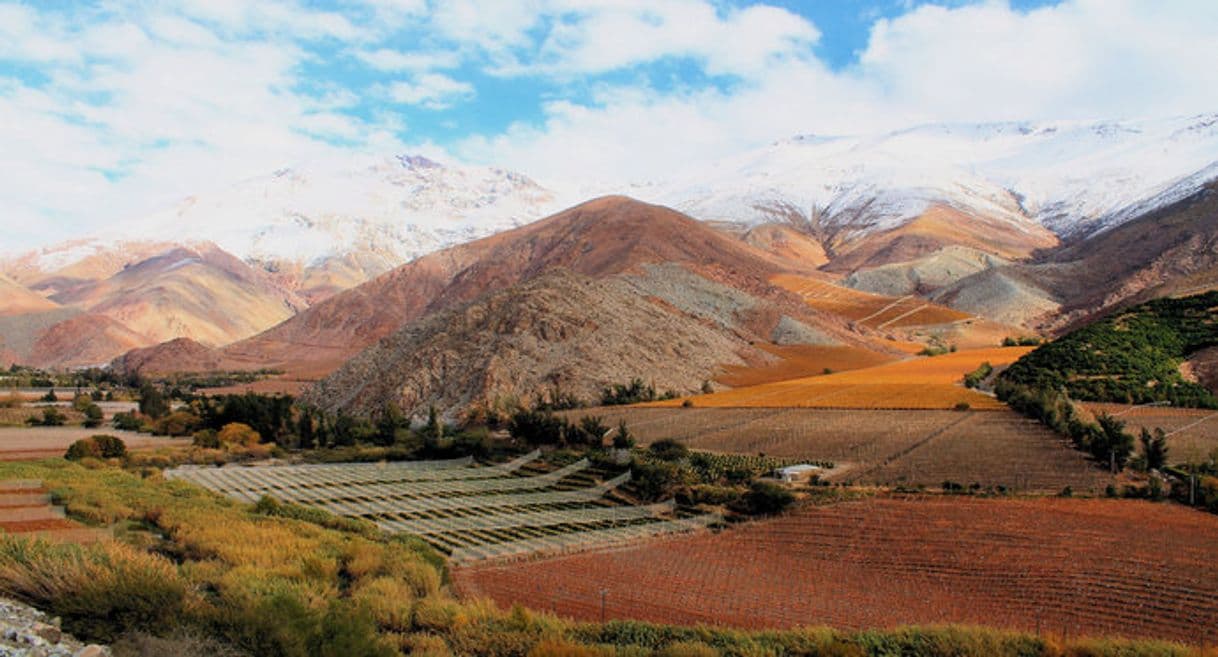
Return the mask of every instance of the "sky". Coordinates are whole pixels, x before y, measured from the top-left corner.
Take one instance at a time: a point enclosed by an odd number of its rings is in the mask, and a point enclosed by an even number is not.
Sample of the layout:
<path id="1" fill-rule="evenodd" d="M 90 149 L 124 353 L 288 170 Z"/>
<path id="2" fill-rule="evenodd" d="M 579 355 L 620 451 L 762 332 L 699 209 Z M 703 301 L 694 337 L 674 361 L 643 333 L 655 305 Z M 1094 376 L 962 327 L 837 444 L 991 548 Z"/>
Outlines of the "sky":
<path id="1" fill-rule="evenodd" d="M 609 187 L 652 178 L 798 134 L 867 134 L 927 123 L 1027 120 L 1111 120 L 1188 115 L 1218 110 L 1218 3 L 1213 0 L 997 0 L 926 2 L 911 0 L 296 0 L 135 0 L 0 2 L 0 253 L 95 232 L 113 222 L 151 212 L 188 195 L 219 188 L 293 164 L 360 153 L 419 153 L 443 162 L 494 165 L 523 172 L 544 185 Z"/>

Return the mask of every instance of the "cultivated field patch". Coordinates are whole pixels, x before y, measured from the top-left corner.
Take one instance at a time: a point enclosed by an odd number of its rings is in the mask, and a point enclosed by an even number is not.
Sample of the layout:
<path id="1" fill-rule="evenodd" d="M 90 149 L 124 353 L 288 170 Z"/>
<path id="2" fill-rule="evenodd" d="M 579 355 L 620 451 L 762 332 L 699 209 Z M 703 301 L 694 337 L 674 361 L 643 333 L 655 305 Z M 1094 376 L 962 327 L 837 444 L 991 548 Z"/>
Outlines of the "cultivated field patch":
<path id="1" fill-rule="evenodd" d="M 1218 517 L 1167 504 L 1101 499 L 986 499 L 963 497 L 922 496 L 904 499 L 878 498 L 802 509 L 777 519 L 746 524 L 729 530 L 654 541 L 634 547 L 500 566 L 458 568 L 454 572 L 455 585 L 465 596 L 489 596 L 504 607 L 518 604 L 592 622 L 604 616 L 670 623 L 728 625 L 750 628 L 783 628 L 825 625 L 840 628 L 881 628 L 912 624 L 979 624 L 1073 637 L 1092 635 L 1159 638 L 1212 646 L 1218 635 Z"/>
<path id="2" fill-rule="evenodd" d="M 770 279 L 773 283 L 799 295 L 806 303 L 814 308 L 841 316 L 861 325 L 877 329 L 894 329 L 943 324 L 967 320 L 973 317 L 967 313 L 930 303 L 916 296 L 892 297 L 856 290 L 828 282 L 795 275 L 780 275 Z"/>
<path id="3" fill-rule="evenodd" d="M 965 350 L 934 357 L 922 357 L 857 370 L 743 387 L 711 394 L 650 403 L 642 406 L 661 407 L 680 406 L 688 402 L 696 407 L 782 408 L 913 409 L 917 410 L 948 409 L 961 405 L 980 410 L 1006 409 L 1004 405 L 991 396 L 961 386 L 964 375 L 986 362 L 996 367 L 1011 363 L 1032 349 L 1015 347 Z"/>
<path id="4" fill-rule="evenodd" d="M 612 426 L 624 419 L 632 433 L 643 445 L 662 439 L 676 439 L 693 448 L 715 452 L 770 456 L 797 460 L 833 462 L 838 466 L 826 477 L 832 481 L 864 484 L 941 486 L 944 481 L 1019 491 L 1059 492 L 1068 485 L 1073 491 L 1101 493 L 1112 480 L 1106 471 L 1045 427 L 1009 410 L 976 412 L 814 409 L 659 408 L 611 407 L 573 412 L 567 416 L 596 415 Z"/>
<path id="5" fill-rule="evenodd" d="M 255 502 L 264 496 L 325 510 L 336 515 L 368 519 L 388 531 L 416 534 L 458 562 L 518 557 L 539 553 L 567 552 L 628 542 L 645 537 L 696 530 L 721 521 L 719 515 L 682 516 L 671 503 L 640 506 L 613 503 L 605 496 L 630 479 L 629 471 L 606 478 L 584 459 L 547 472 L 535 469 L 538 451 L 502 464 L 479 467 L 469 459 L 363 464 L 344 464 L 210 468 L 186 467 L 166 472 L 166 477 L 189 481 L 244 502 Z"/>
<path id="6" fill-rule="evenodd" d="M 725 373 L 715 378 L 717 382 L 733 387 L 748 386 L 876 366 L 895 359 L 890 356 L 858 347 L 841 346 L 793 345 L 758 345 L 764 350 L 779 358 L 777 363 L 754 367 L 731 365 L 725 367 Z"/>
<path id="7" fill-rule="evenodd" d="M 123 440 L 129 450 L 140 450 L 164 447 L 178 447 L 191 445 L 191 439 L 176 439 L 116 430 L 109 427 L 88 428 L 63 426 L 59 427 L 0 427 L 0 460 L 24 460 L 63 456 L 67 449 L 73 442 L 99 434 L 113 435 Z"/>

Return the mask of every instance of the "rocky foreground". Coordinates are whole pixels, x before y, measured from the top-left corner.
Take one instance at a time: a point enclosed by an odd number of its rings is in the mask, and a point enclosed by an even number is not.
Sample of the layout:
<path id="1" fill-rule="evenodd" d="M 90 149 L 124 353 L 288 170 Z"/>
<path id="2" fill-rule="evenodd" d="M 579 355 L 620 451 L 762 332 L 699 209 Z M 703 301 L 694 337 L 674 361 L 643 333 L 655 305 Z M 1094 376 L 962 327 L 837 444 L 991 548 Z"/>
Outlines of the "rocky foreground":
<path id="1" fill-rule="evenodd" d="M 51 619 L 45 614 L 33 608 L 10 600 L 0 599 L 0 657 L 110 657 L 110 649 L 96 645 L 85 645 L 60 630 L 58 619 Z"/>

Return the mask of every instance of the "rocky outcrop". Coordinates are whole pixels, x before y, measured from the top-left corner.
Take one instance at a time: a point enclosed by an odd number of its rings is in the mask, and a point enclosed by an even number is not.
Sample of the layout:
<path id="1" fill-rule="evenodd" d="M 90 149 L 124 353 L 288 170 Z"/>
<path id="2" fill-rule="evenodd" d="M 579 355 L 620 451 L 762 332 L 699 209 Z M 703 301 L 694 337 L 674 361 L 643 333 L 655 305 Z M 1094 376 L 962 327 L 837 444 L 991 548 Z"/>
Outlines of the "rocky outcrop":
<path id="1" fill-rule="evenodd" d="M 694 391 L 724 365 L 772 358 L 752 345 L 767 338 L 755 335 L 731 319 L 742 303 L 763 304 L 760 300 L 737 299 L 718 316 L 712 308 L 723 299 L 691 291 L 682 304 L 698 312 L 685 312 L 668 300 L 640 297 L 636 281 L 621 276 L 597 279 L 559 268 L 519 285 L 488 294 L 458 308 L 434 314 L 407 325 L 354 358 L 307 393 L 304 400 L 328 410 L 373 415 L 391 401 L 410 414 L 423 415 L 432 404 L 452 418 L 476 406 L 494 407 L 515 400 L 530 402 L 535 395 L 556 389 L 592 402 L 604 386 L 640 378 L 661 390 Z"/>
<path id="2" fill-rule="evenodd" d="M 110 649 L 97 645 L 86 645 L 61 630 L 58 618 L 52 618 L 32 607 L 8 599 L 0 599 L 0 655 L 19 657 L 110 657 Z"/>

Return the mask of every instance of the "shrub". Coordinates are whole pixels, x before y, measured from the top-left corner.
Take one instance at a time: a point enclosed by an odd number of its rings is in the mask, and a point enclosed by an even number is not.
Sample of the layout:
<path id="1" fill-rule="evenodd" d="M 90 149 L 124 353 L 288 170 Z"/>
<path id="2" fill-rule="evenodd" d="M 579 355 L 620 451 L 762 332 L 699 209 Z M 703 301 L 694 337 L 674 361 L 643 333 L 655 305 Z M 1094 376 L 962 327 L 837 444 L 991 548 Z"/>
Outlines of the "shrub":
<path id="1" fill-rule="evenodd" d="M 99 427 L 102 423 L 104 418 L 104 414 L 101 408 L 96 404 L 90 402 L 84 409 L 85 420 L 82 425 L 87 428 L 94 428 Z"/>
<path id="2" fill-rule="evenodd" d="M 639 378 L 634 378 L 629 384 L 618 384 L 602 389 L 601 402 L 604 406 L 632 404 L 653 401 L 657 398 L 654 386 L 647 385 Z"/>
<path id="3" fill-rule="evenodd" d="M 63 426 L 68 418 L 55 407 L 48 407 L 43 410 L 41 418 L 37 417 L 30 417 L 26 422 L 31 425 L 38 426 Z"/>
<path id="4" fill-rule="evenodd" d="M 190 632 L 178 631 L 164 638 L 141 632 L 126 634 L 112 646 L 113 657 L 243 657 L 243 655 L 231 646 L 221 642 L 214 638 Z"/>
<path id="5" fill-rule="evenodd" d="M 260 434 L 247 424 L 241 423 L 230 423 L 223 426 L 217 434 L 217 441 L 221 447 L 236 446 L 243 446 L 247 447 L 256 445 L 261 442 L 261 438 Z"/>
<path id="6" fill-rule="evenodd" d="M 144 425 L 142 418 L 134 412 L 121 412 L 114 415 L 112 421 L 115 428 L 120 430 L 136 432 L 141 430 Z"/>
<path id="7" fill-rule="evenodd" d="M 80 460 L 86 458 L 123 458 L 127 453 L 125 443 L 119 438 L 108 435 L 97 435 L 76 441 L 69 447 L 65 455 L 66 460 Z"/>
<path id="8" fill-rule="evenodd" d="M 0 589 L 4 594 L 23 600 L 61 617 L 67 630 L 85 640 L 111 642 L 121 635 L 131 631 L 163 632 L 175 626 L 192 596 L 191 591 L 172 563 L 161 557 L 141 552 L 122 543 L 101 543 L 86 547 L 71 545 L 54 545 L 39 541 L 12 538 L 0 540 Z"/>
<path id="9" fill-rule="evenodd" d="M 767 515 L 779 513 L 787 509 L 794 501 L 794 496 L 790 490 L 776 483 L 758 480 L 752 482 L 748 491 L 742 498 L 748 513 L 755 515 Z"/>
<path id="10" fill-rule="evenodd" d="M 189 435 L 200 427 L 202 420 L 197 415 L 186 411 L 177 411 L 164 415 L 154 421 L 152 433 L 156 435 L 183 436 Z"/>
<path id="11" fill-rule="evenodd" d="M 962 412 L 971 410 L 971 405 L 967 402 L 962 401 L 955 404 L 953 408 L 955 411 Z"/>
<path id="12" fill-rule="evenodd" d="M 512 437 L 530 444 L 556 445 L 562 443 L 567 432 L 568 425 L 565 420 L 548 411 L 523 410 L 514 414 L 508 424 L 508 430 Z"/>
<path id="13" fill-rule="evenodd" d="M 221 445 L 215 430 L 209 429 L 205 429 L 193 433 L 192 442 L 194 446 L 206 449 L 219 449 Z"/>
<path id="14" fill-rule="evenodd" d="M 658 459 L 666 461 L 678 461 L 685 458 L 689 455 L 689 449 L 683 444 L 673 439 L 662 439 L 651 444 L 649 448 L 649 452 Z"/>
<path id="15" fill-rule="evenodd" d="M 673 643 L 658 651 L 657 657 L 718 657 L 720 653 L 714 648 L 704 643 L 697 641 L 679 641 Z"/>

